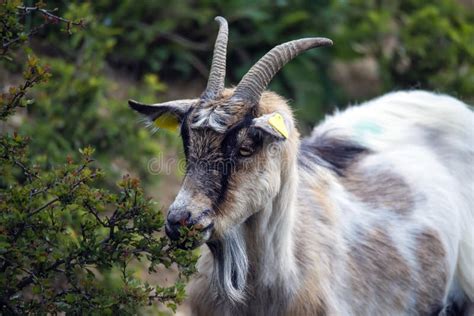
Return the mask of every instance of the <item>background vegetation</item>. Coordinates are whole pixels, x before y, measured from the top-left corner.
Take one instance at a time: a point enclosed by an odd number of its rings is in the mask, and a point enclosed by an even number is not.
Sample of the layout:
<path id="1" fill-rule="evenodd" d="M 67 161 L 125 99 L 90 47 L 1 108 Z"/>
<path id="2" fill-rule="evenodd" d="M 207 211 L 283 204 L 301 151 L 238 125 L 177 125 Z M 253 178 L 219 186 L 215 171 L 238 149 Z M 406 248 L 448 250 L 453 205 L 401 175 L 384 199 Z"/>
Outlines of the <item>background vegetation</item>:
<path id="1" fill-rule="evenodd" d="M 1 116 L 0 217 L 0 303 L 2 311 L 42 313 L 60 311 L 79 313 L 93 310 L 113 312 L 147 312 L 141 307 L 154 302 L 179 303 L 183 297 L 183 278 L 166 291 L 154 276 L 165 273 L 159 268 L 178 260 L 183 276 L 191 274 L 195 256 L 174 250 L 160 234 L 163 222 L 160 210 L 169 200 L 179 182 L 179 171 L 156 176 L 147 169 L 150 158 L 162 155 L 181 156 L 178 136 L 162 132 L 152 135 L 140 126 L 126 104 L 128 97 L 147 102 L 198 96 L 205 86 L 217 25 L 212 19 L 217 15 L 226 16 L 230 25 L 227 84 L 236 84 L 253 63 L 276 44 L 304 36 L 327 36 L 335 41 L 334 47 L 306 52 L 287 65 L 269 87 L 290 99 L 304 133 L 334 107 L 365 100 L 391 90 L 420 88 L 449 93 L 470 104 L 474 103 L 474 5 L 468 0 L 396 0 L 388 1 L 362 0 L 288 1 L 284 0 L 126 1 L 31 1 L 7 0 L 0 3 L 0 93 Z M 19 10 L 18 6 L 57 9 L 53 13 L 72 23 L 46 17 L 42 13 Z M 161 272 L 139 278 L 135 276 L 150 267 Z M 152 196 L 159 201 L 152 205 L 147 196 Z M 146 190 L 142 190 L 135 177 L 140 178 Z M 121 233 L 108 238 L 110 231 Z"/>

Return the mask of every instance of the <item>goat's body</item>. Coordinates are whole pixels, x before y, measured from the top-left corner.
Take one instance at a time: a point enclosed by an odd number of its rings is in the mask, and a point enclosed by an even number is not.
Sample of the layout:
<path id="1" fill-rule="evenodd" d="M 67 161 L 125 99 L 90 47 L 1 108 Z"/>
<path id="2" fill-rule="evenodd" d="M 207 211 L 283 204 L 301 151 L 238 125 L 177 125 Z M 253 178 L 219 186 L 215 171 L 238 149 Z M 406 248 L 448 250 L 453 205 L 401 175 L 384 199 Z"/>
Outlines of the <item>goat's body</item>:
<path id="1" fill-rule="evenodd" d="M 458 281 L 473 301 L 474 267 L 473 229 L 474 217 L 474 115 L 464 104 L 450 97 L 417 91 L 393 93 L 335 115 L 316 128 L 307 143 L 323 143 L 321 139 L 339 139 L 364 146 L 368 151 L 359 155 L 343 172 L 342 176 L 336 176 L 315 200 L 320 206 L 323 200 L 333 204 L 323 209 L 331 209 L 339 249 L 346 249 L 334 257 L 341 260 L 340 270 L 333 272 L 339 275 L 340 285 L 333 284 L 340 314 L 374 315 L 417 314 L 433 313 L 445 306 L 449 293 L 454 297 L 460 297 Z M 306 187 L 314 186 L 314 180 L 309 178 Z"/>
<path id="2" fill-rule="evenodd" d="M 244 302 L 229 302 L 215 287 L 215 279 L 223 276 L 215 272 L 216 264 L 211 253 L 204 254 L 199 265 L 200 274 L 189 288 L 194 312 L 201 315 L 427 315 L 440 312 L 449 302 L 474 301 L 474 167 L 474 115 L 464 104 L 452 98 L 418 91 L 393 93 L 327 118 L 300 147 L 298 160 L 288 157 L 287 167 L 282 172 L 280 193 L 268 205 L 234 230 L 234 235 L 242 239 L 238 255 L 247 256 L 248 268 Z M 228 267 L 239 270 L 235 263 L 229 262 Z"/>

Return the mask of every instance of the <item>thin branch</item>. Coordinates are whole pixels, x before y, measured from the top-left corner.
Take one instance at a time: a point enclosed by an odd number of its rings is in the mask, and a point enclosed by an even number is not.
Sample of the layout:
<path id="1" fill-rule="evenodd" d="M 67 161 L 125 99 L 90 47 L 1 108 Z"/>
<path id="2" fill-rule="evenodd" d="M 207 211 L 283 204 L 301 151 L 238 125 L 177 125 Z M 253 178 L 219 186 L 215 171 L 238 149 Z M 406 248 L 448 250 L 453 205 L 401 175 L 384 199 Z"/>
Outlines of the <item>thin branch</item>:
<path id="1" fill-rule="evenodd" d="M 97 210 L 91 206 L 90 206 L 88 202 L 85 202 L 84 205 L 89 211 L 97 220 L 103 227 L 108 227 L 108 225 L 102 220 L 98 214 Z"/>
<path id="2" fill-rule="evenodd" d="M 29 197 L 33 197 L 39 194 L 41 194 L 46 192 L 57 184 L 58 182 L 63 181 L 66 176 L 65 174 L 60 180 L 56 180 L 52 183 L 50 183 L 44 188 L 40 190 L 31 192 Z M 91 160 L 83 164 L 74 171 L 72 172 L 76 174 L 79 173 L 93 161 Z"/>
<path id="3" fill-rule="evenodd" d="M 71 30 L 73 26 L 77 26 L 82 28 L 85 26 L 83 18 L 77 21 L 73 21 L 54 14 L 51 12 L 56 12 L 57 8 L 50 10 L 40 8 L 36 6 L 34 7 L 30 7 L 18 6 L 17 8 L 20 12 L 21 15 L 26 15 L 31 13 L 38 12 L 45 18 L 45 22 L 35 27 L 25 35 L 29 38 L 36 34 L 48 24 L 55 24 L 62 23 L 66 24 L 66 31 L 71 35 Z M 5 55 L 11 45 L 21 40 L 21 37 L 16 37 L 2 44 L 2 51 L 1 55 Z"/>
<path id="4" fill-rule="evenodd" d="M 46 17 L 46 21 L 50 23 L 55 23 L 62 22 L 67 24 L 67 30 L 69 34 L 71 26 L 77 26 L 84 27 L 84 21 L 85 20 L 81 19 L 78 21 L 72 21 L 59 16 L 52 13 L 52 12 L 56 12 L 58 9 L 56 8 L 52 10 L 40 9 L 42 8 L 36 7 L 27 7 L 19 6 L 18 9 L 25 12 L 27 14 L 31 12 L 39 12 L 44 16 Z"/>
<path id="5" fill-rule="evenodd" d="M 37 208 L 30 213 L 29 212 L 29 216 L 32 216 L 38 213 L 44 209 L 58 201 L 59 201 L 59 198 L 54 198 L 42 206 Z"/>
<path id="6" fill-rule="evenodd" d="M 32 216 L 38 213 L 54 203 L 60 200 L 59 197 L 56 197 L 48 202 L 42 206 L 37 208 L 30 213 L 29 212 L 29 216 Z M 80 179 L 75 183 L 71 186 L 70 191 L 73 192 L 78 186 L 86 181 L 86 180 L 95 178 L 98 175 L 95 173 L 92 174 L 86 177 Z M 80 167 L 79 170 L 82 170 Z"/>
<path id="7" fill-rule="evenodd" d="M 3 50 L 2 55 L 5 54 L 9 47 L 10 46 L 15 43 L 21 40 L 21 37 L 17 37 L 7 42 L 2 44 L 2 48 Z M 39 25 L 30 30 L 26 35 L 29 38 L 36 34 L 48 24 L 49 23 L 43 23 Z"/>
<path id="8" fill-rule="evenodd" d="M 182 46 L 191 50 L 202 51 L 208 51 L 210 46 L 208 43 L 205 43 L 195 42 L 184 37 L 178 34 L 170 32 L 161 32 L 160 34 L 161 36 L 170 40 Z"/>
<path id="9" fill-rule="evenodd" d="M 44 77 L 45 73 L 44 72 L 42 73 L 38 73 L 30 79 L 26 80 L 22 87 L 21 85 L 16 93 L 15 93 L 10 101 L 0 109 L 0 120 L 4 119 L 9 115 L 11 111 L 20 106 L 20 102 L 23 97 L 25 96 L 28 89 L 33 87 L 36 84 L 40 82 Z"/>
<path id="10" fill-rule="evenodd" d="M 45 193 L 54 186 L 54 183 L 49 183 L 51 184 L 45 185 L 47 186 L 40 190 L 36 190 L 34 187 L 30 194 L 30 198 L 31 198 L 39 194 L 41 194 Z"/>
<path id="11" fill-rule="evenodd" d="M 26 277 L 21 280 L 18 284 L 17 286 L 17 290 L 21 290 L 22 289 L 28 285 L 34 282 L 34 278 L 33 275 L 28 276 L 30 277 Z M 54 264 L 47 268 L 43 271 L 41 272 L 46 273 L 56 269 L 58 267 L 66 262 L 66 260 L 62 259 L 58 260 L 54 263 Z"/>
<path id="12" fill-rule="evenodd" d="M 38 178 L 39 178 L 38 175 L 29 170 L 24 164 L 16 160 L 13 160 L 14 164 L 21 168 L 23 172 L 30 182 L 31 182 L 33 177 Z"/>
<path id="13" fill-rule="evenodd" d="M 209 72 L 206 65 L 200 60 L 196 56 L 192 55 L 188 55 L 187 57 L 190 64 L 205 78 L 206 78 L 209 76 Z"/>

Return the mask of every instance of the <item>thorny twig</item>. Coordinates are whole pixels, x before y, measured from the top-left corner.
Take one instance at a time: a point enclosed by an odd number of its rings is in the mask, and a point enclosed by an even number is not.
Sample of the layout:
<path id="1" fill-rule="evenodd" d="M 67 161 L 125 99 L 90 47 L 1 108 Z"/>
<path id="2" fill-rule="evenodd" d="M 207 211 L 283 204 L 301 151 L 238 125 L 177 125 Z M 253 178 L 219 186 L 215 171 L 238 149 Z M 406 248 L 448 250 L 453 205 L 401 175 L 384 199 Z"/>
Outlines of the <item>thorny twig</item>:
<path id="1" fill-rule="evenodd" d="M 56 197 L 51 200 L 45 204 L 28 213 L 29 216 L 32 216 L 38 213 L 49 206 L 61 200 L 61 198 L 60 197 Z M 78 186 L 82 184 L 86 181 L 94 178 L 97 176 L 97 172 L 90 175 L 82 178 L 81 178 L 70 187 L 70 189 L 69 193 L 71 193 L 75 191 Z"/>
<path id="2" fill-rule="evenodd" d="M 14 93 L 14 94 L 10 101 L 1 109 L 0 114 L 0 120 L 4 119 L 9 115 L 10 111 L 19 106 L 20 104 L 21 99 L 26 95 L 27 90 L 35 85 L 41 81 L 44 75 L 44 73 L 39 73 L 41 74 L 37 74 L 30 79 L 26 80 L 24 84 L 20 87 L 18 91 Z"/>
<path id="3" fill-rule="evenodd" d="M 34 12 L 38 12 L 44 17 L 45 21 L 41 24 L 35 27 L 29 31 L 25 36 L 29 38 L 37 33 L 47 25 L 50 24 L 66 23 L 66 31 L 70 34 L 72 33 L 71 30 L 73 26 L 77 26 L 83 28 L 85 25 L 83 18 L 77 21 L 73 21 L 54 14 L 58 9 L 56 8 L 52 10 L 43 9 L 37 6 L 32 7 L 18 6 L 17 8 L 21 15 L 27 15 Z M 21 37 L 17 37 L 6 42 L 2 43 L 2 51 L 0 55 L 5 55 L 11 45 L 21 40 Z"/>

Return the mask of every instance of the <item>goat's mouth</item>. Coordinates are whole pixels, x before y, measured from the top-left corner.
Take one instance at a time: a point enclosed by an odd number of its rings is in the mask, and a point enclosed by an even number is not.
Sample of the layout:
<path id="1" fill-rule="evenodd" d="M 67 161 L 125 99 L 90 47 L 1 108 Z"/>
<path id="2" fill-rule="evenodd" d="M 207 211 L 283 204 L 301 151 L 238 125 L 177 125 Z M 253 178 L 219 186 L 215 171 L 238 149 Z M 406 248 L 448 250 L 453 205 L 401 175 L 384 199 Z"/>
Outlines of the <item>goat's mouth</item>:
<path id="1" fill-rule="evenodd" d="M 195 249 L 210 240 L 214 230 L 214 223 L 210 223 L 210 224 L 204 227 L 199 224 L 188 227 L 180 227 L 180 238 L 175 241 L 177 247 L 182 249 L 189 250 Z"/>

